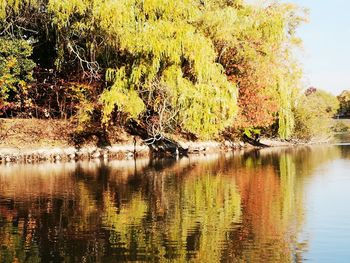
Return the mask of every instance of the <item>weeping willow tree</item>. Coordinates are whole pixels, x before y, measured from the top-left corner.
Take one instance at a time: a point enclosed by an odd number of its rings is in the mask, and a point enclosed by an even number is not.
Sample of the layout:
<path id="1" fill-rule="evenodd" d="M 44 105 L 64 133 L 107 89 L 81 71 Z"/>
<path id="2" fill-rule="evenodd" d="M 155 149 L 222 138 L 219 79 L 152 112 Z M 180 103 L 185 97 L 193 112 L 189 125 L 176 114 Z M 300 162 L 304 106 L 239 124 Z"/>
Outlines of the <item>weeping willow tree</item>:
<path id="1" fill-rule="evenodd" d="M 3 33 L 27 40 L 32 43 L 50 40 L 55 70 L 76 80 L 92 83 L 99 83 L 95 96 L 90 97 L 91 106 L 86 107 L 86 98 L 83 103 L 88 112 L 83 113 L 85 121 L 88 114 L 92 115 L 92 108 L 99 108 L 103 126 L 108 127 L 116 116 L 116 112 L 124 114 L 126 120 L 132 120 L 144 127 L 149 138 L 181 130 L 201 138 L 209 138 L 228 128 L 270 127 L 276 120 L 279 124 L 279 135 L 283 138 L 288 138 L 293 130 L 293 99 L 291 95 L 300 77 L 290 49 L 299 42 L 294 29 L 304 20 L 296 7 L 288 4 L 273 3 L 262 6 L 252 6 L 240 0 L 119 0 L 46 0 L 4 0 L 0 5 L 1 29 Z"/>
<path id="2" fill-rule="evenodd" d="M 206 137 L 211 136 L 231 124 L 237 110 L 235 85 L 229 82 L 225 76 L 223 67 L 216 62 L 217 55 L 211 39 L 197 29 L 195 22 L 202 16 L 202 5 L 197 1 L 132 1 L 128 0 L 120 1 L 49 1 L 49 9 L 54 15 L 54 20 L 63 36 L 72 36 L 67 30 L 79 30 L 84 32 L 85 28 L 93 25 L 102 37 L 103 43 L 96 43 L 96 38 L 88 44 L 91 52 L 100 54 L 102 63 L 106 66 L 106 79 L 110 86 L 104 90 L 99 99 L 102 104 L 103 116 L 103 122 L 107 123 L 116 109 L 125 113 L 131 118 L 139 120 L 149 112 L 153 117 L 150 125 L 154 134 L 162 132 L 167 128 L 175 128 L 179 125 L 186 131 Z M 73 46 L 72 41 L 68 40 L 68 45 L 73 53 L 79 53 L 78 48 Z M 81 56 L 77 54 L 85 65 L 92 56 Z M 88 17 L 75 22 L 77 14 Z M 107 49 L 109 53 L 102 53 Z"/>
<path id="3" fill-rule="evenodd" d="M 274 12 L 281 24 L 280 35 L 280 41 L 275 52 L 274 59 L 275 63 L 272 69 L 273 79 L 275 82 L 274 94 L 276 94 L 278 105 L 277 120 L 278 118 L 278 136 L 283 139 L 288 139 L 293 135 L 295 123 L 295 118 L 293 111 L 298 95 L 301 91 L 301 86 L 302 70 L 295 58 L 294 53 L 294 49 L 301 46 L 301 39 L 296 36 L 296 29 L 301 23 L 306 21 L 306 10 L 301 10 L 296 6 L 291 4 L 282 5 Z"/>
<path id="4" fill-rule="evenodd" d="M 296 101 L 301 91 L 300 87 L 300 83 L 301 71 L 297 68 L 292 68 L 291 71 L 287 70 L 284 73 L 277 82 L 279 103 L 278 120 L 278 133 L 279 137 L 283 139 L 287 139 L 291 138 L 294 133 L 295 129 L 295 119 L 294 110 Z"/>
<path id="5" fill-rule="evenodd" d="M 300 69 L 293 56 L 293 49 L 299 46 L 301 41 L 296 34 L 296 27 L 305 20 L 305 11 L 294 5 L 274 3 L 270 4 L 266 1 L 267 5 L 259 6 L 240 5 L 236 6 L 222 6 L 218 9 L 209 9 L 201 21 L 201 28 L 208 34 L 215 44 L 218 55 L 218 60 L 224 67 L 229 79 L 237 84 L 239 92 L 238 102 L 239 108 L 238 115 L 232 126 L 236 129 L 259 128 L 266 128 L 278 121 L 280 138 L 289 138 L 293 130 L 293 118 L 292 109 L 300 83 L 301 74 Z"/>

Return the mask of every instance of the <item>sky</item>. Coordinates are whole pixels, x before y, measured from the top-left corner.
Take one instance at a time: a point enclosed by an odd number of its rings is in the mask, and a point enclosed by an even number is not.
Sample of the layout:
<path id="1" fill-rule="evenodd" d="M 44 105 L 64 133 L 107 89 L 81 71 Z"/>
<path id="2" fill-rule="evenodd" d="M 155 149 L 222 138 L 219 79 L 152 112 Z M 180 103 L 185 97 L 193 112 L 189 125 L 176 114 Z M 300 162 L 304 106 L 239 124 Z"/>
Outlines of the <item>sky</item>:
<path id="1" fill-rule="evenodd" d="M 335 95 L 339 95 L 342 91 L 346 89 L 350 90 L 350 16 L 349 12 L 350 8 L 350 0 L 335 0 L 331 1 L 325 0 L 290 0 L 287 2 L 292 2 L 309 9 L 309 23 L 301 26 L 298 33 L 304 42 L 302 53 L 299 61 L 303 64 L 305 79 L 304 81 L 306 86 L 312 86 L 329 91 Z"/>
<path id="2" fill-rule="evenodd" d="M 285 2 L 295 3 L 302 7 L 309 8 L 309 22 L 301 26 L 298 32 L 304 43 L 299 60 L 303 64 L 304 72 L 304 84 L 305 88 L 312 86 L 318 88 L 328 91 L 335 95 L 339 95 L 344 90 L 350 90 L 350 0 L 281 0 Z M 245 0 L 248 2 L 258 2 L 263 0 Z"/>

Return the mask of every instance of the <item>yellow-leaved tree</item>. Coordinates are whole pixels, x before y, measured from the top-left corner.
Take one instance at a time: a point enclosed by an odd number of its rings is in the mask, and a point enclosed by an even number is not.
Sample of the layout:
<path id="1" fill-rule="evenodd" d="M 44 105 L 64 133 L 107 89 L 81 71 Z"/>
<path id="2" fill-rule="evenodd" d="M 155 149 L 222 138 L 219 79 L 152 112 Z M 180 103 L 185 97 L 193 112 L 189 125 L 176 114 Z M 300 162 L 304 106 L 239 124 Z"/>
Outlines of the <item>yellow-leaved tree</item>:
<path id="1" fill-rule="evenodd" d="M 304 19 L 298 8 L 293 5 L 267 1 L 261 6 L 248 4 L 240 0 L 26 0 L 4 0 L 0 5 L 0 30 L 11 37 L 24 39 L 34 45 L 33 60 L 41 67 L 43 56 L 37 55 L 47 42 L 54 62 L 50 66 L 64 78 L 63 82 L 81 82 L 92 85 L 94 92 L 82 101 L 84 121 L 97 109 L 104 128 L 109 126 L 120 112 L 125 123 L 132 120 L 133 125 L 143 129 L 143 138 L 159 138 L 168 133 L 184 132 L 203 139 L 212 138 L 229 127 L 241 130 L 255 128 L 267 129 L 277 122 L 279 137 L 286 139 L 293 133 L 294 121 L 293 108 L 301 74 L 300 69 L 293 56 L 292 47 L 300 42 L 295 33 L 295 29 Z"/>

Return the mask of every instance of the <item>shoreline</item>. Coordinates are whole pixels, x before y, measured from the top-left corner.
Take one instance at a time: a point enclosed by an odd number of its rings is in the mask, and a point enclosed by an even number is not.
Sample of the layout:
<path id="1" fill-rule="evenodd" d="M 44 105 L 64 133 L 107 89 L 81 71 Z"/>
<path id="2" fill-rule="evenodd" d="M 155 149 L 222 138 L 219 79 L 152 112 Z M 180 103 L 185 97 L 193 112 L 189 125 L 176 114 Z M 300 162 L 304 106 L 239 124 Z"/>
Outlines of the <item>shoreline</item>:
<path id="1" fill-rule="evenodd" d="M 70 146 L 66 147 L 29 147 L 25 148 L 15 147 L 0 147 L 0 164 L 13 163 L 27 163 L 48 162 L 69 161 L 92 160 L 96 159 L 113 160 L 124 160 L 144 157 L 151 158 L 151 152 L 148 146 L 141 142 L 139 142 L 135 145 L 130 143 L 128 144 L 115 144 L 111 146 L 104 147 L 88 146 L 78 148 Z M 188 155 L 193 155 L 217 153 L 223 152 L 222 153 L 241 149 L 257 149 L 262 148 L 242 142 L 231 142 L 227 141 L 223 142 L 211 141 L 200 141 L 196 142 L 190 141 L 186 142 L 178 142 L 181 146 L 188 150 Z M 274 147 L 290 147 L 298 145 L 298 144 L 269 139 L 262 139 L 261 142 L 267 144 L 267 148 Z"/>
<path id="2" fill-rule="evenodd" d="M 125 160 L 144 157 L 149 158 L 153 157 L 149 148 L 141 139 L 129 135 L 119 128 L 113 131 L 111 138 L 111 146 L 103 147 L 97 147 L 96 137 L 78 147 L 73 145 L 70 141 L 70 134 L 74 131 L 74 127 L 70 122 L 57 120 L 19 119 L 2 119 L 0 127 L 0 164 L 13 163 L 27 163 L 48 162 L 90 160 L 98 159 L 113 160 Z M 291 147 L 299 145 L 309 145 L 323 143 L 327 143 L 330 141 L 320 140 L 305 142 L 295 140 L 287 141 L 283 141 L 276 138 L 266 138 L 262 137 L 259 142 L 267 147 L 256 146 L 240 141 L 222 141 L 215 140 L 207 141 L 189 141 L 179 137 L 175 139 L 181 147 L 188 150 L 188 155 L 192 155 L 218 153 L 223 153 L 241 149 L 242 150 L 277 147 Z M 175 159 L 178 156 L 168 156 Z"/>

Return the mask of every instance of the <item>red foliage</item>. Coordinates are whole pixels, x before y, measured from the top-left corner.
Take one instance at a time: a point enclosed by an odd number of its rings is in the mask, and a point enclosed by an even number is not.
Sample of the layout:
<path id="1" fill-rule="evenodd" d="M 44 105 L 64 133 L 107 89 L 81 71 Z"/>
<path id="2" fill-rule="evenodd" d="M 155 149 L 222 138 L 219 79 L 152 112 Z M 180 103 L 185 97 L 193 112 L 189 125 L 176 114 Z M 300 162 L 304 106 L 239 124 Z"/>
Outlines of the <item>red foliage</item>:
<path id="1" fill-rule="evenodd" d="M 314 87 L 310 87 L 305 91 L 305 95 L 308 96 L 316 92 L 318 90 Z"/>
<path id="2" fill-rule="evenodd" d="M 269 96 L 274 92 L 268 92 L 270 81 L 270 68 L 262 65 L 241 60 L 237 61 L 233 59 L 236 55 L 236 50 L 226 51 L 226 57 L 222 58 L 221 62 L 222 62 L 225 68 L 228 79 L 238 85 L 239 91 L 238 103 L 239 109 L 238 115 L 232 127 L 236 129 L 255 128 L 264 128 L 273 124 L 277 118 L 278 102 L 275 97 Z"/>
<path id="3" fill-rule="evenodd" d="M 239 97 L 238 99 L 239 111 L 237 120 L 234 126 L 238 128 L 259 127 L 266 127 L 273 124 L 276 119 L 276 113 L 278 109 L 277 102 L 267 95 L 264 94 L 264 90 L 254 85 L 248 86 L 241 86 L 239 89 Z"/>

